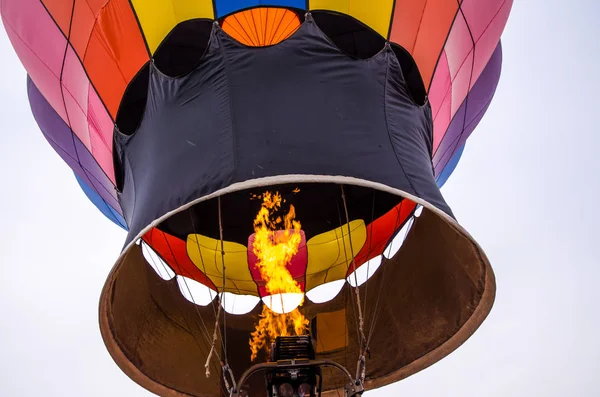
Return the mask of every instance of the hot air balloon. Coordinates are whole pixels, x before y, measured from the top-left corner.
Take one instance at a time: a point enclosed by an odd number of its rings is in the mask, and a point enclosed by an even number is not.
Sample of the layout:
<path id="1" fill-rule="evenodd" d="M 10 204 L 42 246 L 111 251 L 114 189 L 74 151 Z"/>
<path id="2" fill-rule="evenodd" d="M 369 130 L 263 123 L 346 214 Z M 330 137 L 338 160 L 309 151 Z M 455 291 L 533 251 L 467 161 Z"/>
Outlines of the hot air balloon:
<path id="1" fill-rule="evenodd" d="M 499 81 L 502 57 L 500 39 L 512 5 L 512 0 L 308 0 L 0 0 L 0 10 L 6 31 L 28 74 L 27 85 L 32 112 L 44 136 L 73 171 L 86 196 L 107 218 L 128 231 L 125 243 L 101 293 L 99 315 L 101 334 L 114 361 L 130 378 L 155 394 L 170 396 L 235 396 L 267 388 L 268 395 L 318 395 L 345 389 L 349 396 L 393 383 L 430 366 L 452 352 L 476 331 L 491 309 L 495 294 L 495 278 L 487 257 L 475 240 L 460 226 L 439 190 L 457 165 L 468 137 L 486 112 Z M 264 369 L 266 378 L 250 375 Z"/>

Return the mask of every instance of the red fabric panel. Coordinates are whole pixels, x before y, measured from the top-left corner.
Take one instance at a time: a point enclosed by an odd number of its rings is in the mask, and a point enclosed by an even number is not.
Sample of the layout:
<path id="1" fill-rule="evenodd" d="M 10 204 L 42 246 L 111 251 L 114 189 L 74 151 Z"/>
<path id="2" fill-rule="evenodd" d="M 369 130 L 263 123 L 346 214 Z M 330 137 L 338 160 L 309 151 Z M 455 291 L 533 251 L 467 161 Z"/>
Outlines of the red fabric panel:
<path id="1" fill-rule="evenodd" d="M 103 6 L 109 1 L 107 0 L 94 1 L 92 0 L 76 0 L 74 11 L 74 17 L 71 29 L 71 34 L 69 38 L 70 42 L 80 59 L 84 59 L 86 54 L 86 50 L 98 15 Z"/>
<path id="2" fill-rule="evenodd" d="M 399 44 L 411 53 L 420 71 L 425 87 L 429 90 L 435 67 L 440 55 L 458 9 L 459 2 L 455 0 L 397 0 L 395 6 L 390 37 L 391 41 Z"/>
<path id="3" fill-rule="evenodd" d="M 176 237 L 161 231 L 154 227 L 141 238 L 148 244 L 169 264 L 176 274 L 190 278 L 203 284 L 217 291 L 217 289 L 210 279 L 197 267 L 193 263 L 189 258 L 187 253 L 186 242 Z"/>
<path id="4" fill-rule="evenodd" d="M 301 241 L 298 248 L 298 252 L 293 257 L 286 267 L 294 279 L 299 285 L 303 292 L 305 289 L 305 276 L 307 265 L 307 261 L 308 253 L 306 245 L 306 239 L 305 234 L 301 229 Z M 257 258 L 252 249 L 255 237 L 255 233 L 249 237 L 248 244 L 248 266 L 253 279 L 257 284 L 260 297 L 271 295 L 271 293 L 268 293 L 265 287 L 266 283 L 263 279 L 257 266 Z M 275 234 L 280 234 L 285 231 L 276 231 Z"/>
<path id="5" fill-rule="evenodd" d="M 71 16 L 73 9 L 73 0 L 42 0 L 42 3 L 50 14 L 60 29 L 63 33 L 65 37 L 68 37 L 71 18 Z"/>
<path id="6" fill-rule="evenodd" d="M 355 262 L 357 269 L 369 260 L 383 253 L 385 248 L 394 234 L 408 219 L 415 210 L 416 203 L 404 198 L 402 202 L 385 214 L 377 219 L 367 226 L 367 239 L 362 249 L 356 256 Z M 352 265 L 348 268 L 347 277 L 355 270 Z"/>

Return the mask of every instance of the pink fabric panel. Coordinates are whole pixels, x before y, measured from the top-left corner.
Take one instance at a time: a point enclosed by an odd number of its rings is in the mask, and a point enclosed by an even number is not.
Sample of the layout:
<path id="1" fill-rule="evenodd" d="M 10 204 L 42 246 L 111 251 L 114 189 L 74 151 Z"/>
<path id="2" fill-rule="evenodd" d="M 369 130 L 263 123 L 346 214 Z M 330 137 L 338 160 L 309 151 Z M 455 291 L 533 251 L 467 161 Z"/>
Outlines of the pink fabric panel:
<path id="1" fill-rule="evenodd" d="M 62 65 L 63 56 L 67 43 L 62 33 L 48 14 L 39 0 L 20 0 L 18 1 L 2 1 L 2 8 L 3 22 L 10 40 L 23 65 L 40 91 L 65 122 L 67 119 L 59 82 Z"/>
<path id="2" fill-rule="evenodd" d="M 434 108 L 434 149 L 436 147 L 452 119 L 482 72 L 495 48 L 506 23 L 512 2 L 512 0 L 465 0 L 462 4 L 462 13 L 458 14 L 444 48 L 452 83 L 452 88 L 444 94 L 451 97 L 449 119 L 446 119 L 445 109 L 439 108 L 437 115 Z M 434 84 L 439 84 L 437 74 L 440 72 L 446 74 L 443 68 L 434 76 Z M 442 106 L 447 106 L 448 97 L 444 97 Z M 475 40 L 475 49 L 473 49 L 473 40 Z M 437 90 L 441 90 L 438 85 Z"/>
<path id="3" fill-rule="evenodd" d="M 482 72 L 496 47 L 509 15 L 513 0 L 464 0 L 461 6 L 462 12 L 457 15 L 445 46 L 433 79 L 429 95 L 432 107 L 434 122 L 434 151 L 437 149 L 451 121 Z M 473 49 L 473 41 L 475 41 L 475 49 Z"/>
<path id="4" fill-rule="evenodd" d="M 509 6 L 512 0 L 463 0 L 461 8 L 464 15 L 469 22 L 469 26 L 475 40 L 476 41 L 479 39 L 487 28 L 490 22 L 495 18 L 502 7 Z"/>
<path id="5" fill-rule="evenodd" d="M 466 22 L 462 14 L 459 12 L 455 20 L 452 30 L 451 30 L 444 48 L 447 58 L 451 77 L 454 79 L 469 57 L 469 53 L 473 47 L 473 42 Z"/>
<path id="6" fill-rule="evenodd" d="M 481 34 L 474 35 L 476 43 L 475 58 L 475 63 L 473 73 L 472 85 L 476 82 L 489 60 L 495 49 L 506 24 L 512 5 L 512 0 L 506 0 L 503 2 L 496 0 L 495 1 L 500 7 L 494 14 L 491 20 L 488 19 L 488 23 L 480 33 Z M 473 7 L 472 3 L 479 5 L 479 1 L 471 1 L 463 7 L 469 7 L 464 11 L 466 16 L 467 10 Z M 467 16 L 470 24 L 473 17 Z"/>
<path id="7" fill-rule="evenodd" d="M 25 68 L 40 91 L 60 116 L 71 128 L 88 150 L 93 153 L 102 168 L 114 184 L 114 172 L 112 158 L 112 121 L 91 85 L 79 60 L 71 46 L 67 46 L 67 42 L 63 34 L 49 15 L 39 0 L 21 0 L 2 3 L 3 22 L 15 49 Z M 63 87 L 61 92 L 61 73 Z M 63 70 L 63 54 L 65 57 Z"/>
<path id="8" fill-rule="evenodd" d="M 440 58 L 432 84 L 430 89 L 429 98 L 432 108 L 432 112 L 434 124 L 433 137 L 433 146 L 434 152 L 437 149 L 450 122 L 451 96 L 447 94 L 451 93 L 451 78 L 447 58 L 444 51 Z"/>
<path id="9" fill-rule="evenodd" d="M 451 107 L 451 117 L 454 117 L 457 111 L 468 94 L 471 84 L 473 61 L 473 50 L 468 55 L 457 74 L 454 78 L 452 84 L 452 90 L 451 94 L 452 98 Z"/>
<path id="10" fill-rule="evenodd" d="M 91 146 L 87 120 L 88 104 L 88 96 L 90 84 L 79 60 L 70 45 L 66 55 L 62 82 L 63 86 L 63 91 L 69 119 L 70 126 L 73 131 L 85 146 L 91 151 Z"/>
<path id="11" fill-rule="evenodd" d="M 295 254 L 287 265 L 288 270 L 292 276 L 298 283 L 303 292 L 305 289 L 305 276 L 307 265 L 307 260 L 308 254 L 307 250 L 305 233 L 301 230 L 301 241 L 296 254 Z M 255 236 L 253 233 L 248 240 L 248 265 L 252 276 L 258 287 L 259 295 L 262 297 L 270 295 L 265 288 L 266 283 L 263 279 L 257 266 L 257 258 L 252 249 Z M 277 231 L 274 233 L 278 234 L 283 233 L 283 231 Z"/>
<path id="12" fill-rule="evenodd" d="M 92 151 L 95 158 L 100 166 L 108 176 L 111 181 L 116 184 L 114 173 L 114 167 L 112 153 L 113 121 L 100 100 L 96 91 L 90 86 L 88 101 L 88 111 L 87 118 Z"/>
<path id="13" fill-rule="evenodd" d="M 434 120 L 433 125 L 434 136 L 433 149 L 434 154 L 441 142 L 450 124 L 451 120 L 451 95 L 447 95 L 438 112 L 438 117 Z"/>
<path id="14" fill-rule="evenodd" d="M 116 186 L 116 182 L 114 176 L 114 170 L 112 153 L 110 149 L 106 147 L 100 139 L 98 134 L 90 134 L 90 137 L 92 149 L 92 154 L 94 158 L 98 164 L 102 169 L 112 183 Z"/>
<path id="15" fill-rule="evenodd" d="M 64 95 L 71 128 L 86 147 L 92 154 L 102 169 L 113 183 L 115 182 L 112 155 L 112 139 L 113 123 L 105 108 L 88 79 L 80 62 L 73 49 L 69 47 L 65 61 L 63 76 Z"/>
<path id="16" fill-rule="evenodd" d="M 446 54 L 444 50 L 441 55 L 437 66 L 436 71 L 429 93 L 429 100 L 431 104 L 433 118 L 435 119 L 441 107 L 443 100 L 451 86 L 451 77 Z"/>
<path id="17" fill-rule="evenodd" d="M 445 47 L 445 51 L 448 61 L 448 65 L 452 82 L 452 90 L 446 95 L 451 95 L 451 117 L 455 114 L 469 91 L 473 59 L 473 41 L 466 22 L 462 13 L 459 13 L 456 18 L 447 40 Z"/>

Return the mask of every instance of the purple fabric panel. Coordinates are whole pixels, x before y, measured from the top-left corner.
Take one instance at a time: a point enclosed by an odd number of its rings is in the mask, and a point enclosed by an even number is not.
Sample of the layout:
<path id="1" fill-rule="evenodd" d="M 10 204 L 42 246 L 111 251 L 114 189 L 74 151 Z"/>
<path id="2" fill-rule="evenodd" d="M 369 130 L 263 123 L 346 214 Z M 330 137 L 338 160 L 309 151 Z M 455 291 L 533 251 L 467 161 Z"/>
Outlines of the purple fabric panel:
<path id="1" fill-rule="evenodd" d="M 469 124 L 468 124 L 464 130 L 460 130 L 455 135 L 454 141 L 448 140 L 447 149 L 438 157 L 434 158 L 435 172 L 436 178 L 441 173 L 452 157 L 461 146 L 467 139 L 483 117 L 489 105 L 489 101 L 475 119 Z M 462 122 L 460 123 L 455 123 L 462 126 Z"/>
<path id="2" fill-rule="evenodd" d="M 471 90 L 469 96 L 467 114 L 467 123 L 471 124 L 474 120 L 483 110 L 483 109 L 488 107 L 493 97 L 500 78 L 502 62 L 502 55 L 501 44 L 499 43 L 496 48 L 484 70 Z"/>
<path id="3" fill-rule="evenodd" d="M 28 75 L 27 82 L 27 88 L 28 96 L 33 115 L 41 130 L 45 136 L 51 143 L 53 147 L 61 149 L 60 153 L 62 158 L 65 154 L 76 160 L 76 153 L 71 131 L 64 121 L 50 105 Z"/>
<path id="4" fill-rule="evenodd" d="M 81 165 L 89 175 L 91 180 L 91 186 L 106 202 L 110 206 L 120 211 L 120 206 L 117 200 L 115 187 L 96 161 L 90 152 L 80 140 L 76 139 L 75 143 Z"/>
<path id="5" fill-rule="evenodd" d="M 450 124 L 441 142 L 434 155 L 433 160 L 436 174 L 438 176 L 457 150 L 462 146 L 478 124 L 485 113 L 493 97 L 500 78 L 502 59 L 502 54 L 501 45 L 499 42 L 496 48 L 484 70 L 470 92 L 461 105 Z"/>
<path id="6" fill-rule="evenodd" d="M 88 186 L 92 186 L 92 182 L 88 176 L 88 175 L 79 164 L 78 161 L 69 154 L 68 154 L 47 134 L 42 131 L 44 136 L 52 147 L 59 155 L 63 160 L 74 172 L 78 177 L 85 181 Z"/>
<path id="7" fill-rule="evenodd" d="M 50 144 L 72 170 L 99 194 L 106 203 L 120 212 L 121 210 L 116 197 L 116 191 L 112 183 L 94 159 L 89 151 L 77 137 L 73 135 L 70 129 L 67 125 L 46 100 L 30 78 L 27 78 L 27 90 L 32 113 L 42 132 Z"/>

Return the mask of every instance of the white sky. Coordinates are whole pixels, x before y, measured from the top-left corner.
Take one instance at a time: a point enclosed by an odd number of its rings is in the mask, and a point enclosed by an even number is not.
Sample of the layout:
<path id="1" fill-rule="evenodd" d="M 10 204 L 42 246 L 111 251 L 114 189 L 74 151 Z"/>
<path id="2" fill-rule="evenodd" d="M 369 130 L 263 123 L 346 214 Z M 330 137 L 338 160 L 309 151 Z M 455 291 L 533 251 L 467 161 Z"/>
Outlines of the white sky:
<path id="1" fill-rule="evenodd" d="M 600 76 L 600 2 L 596 0 L 516 0 L 503 37 L 504 58 L 502 78 L 493 103 L 468 144 L 461 162 L 443 190 L 460 223 L 475 237 L 487 253 L 496 272 L 498 289 L 495 307 L 478 332 L 459 349 L 438 364 L 396 384 L 364 395 L 371 397 L 392 395 L 461 397 L 478 396 L 600 396 L 600 345 L 598 243 L 599 148 Z M 0 396 L 150 396 L 121 372 L 107 353 L 99 333 L 97 311 L 100 291 L 126 235 L 102 216 L 84 196 L 71 172 L 44 139 L 30 113 L 25 86 L 25 73 L 2 28 L 0 36 L 0 178 L 3 182 L 0 198 L 0 271 L 2 283 L 0 290 Z"/>

